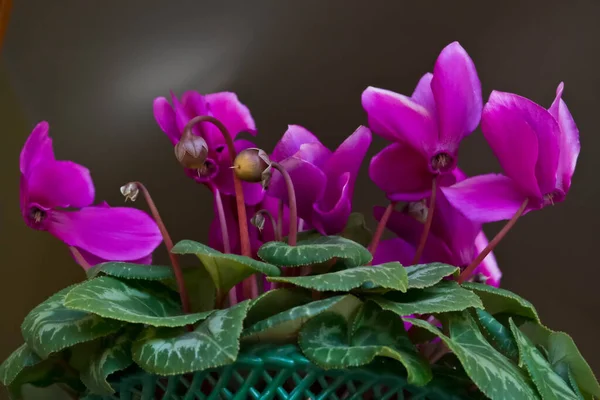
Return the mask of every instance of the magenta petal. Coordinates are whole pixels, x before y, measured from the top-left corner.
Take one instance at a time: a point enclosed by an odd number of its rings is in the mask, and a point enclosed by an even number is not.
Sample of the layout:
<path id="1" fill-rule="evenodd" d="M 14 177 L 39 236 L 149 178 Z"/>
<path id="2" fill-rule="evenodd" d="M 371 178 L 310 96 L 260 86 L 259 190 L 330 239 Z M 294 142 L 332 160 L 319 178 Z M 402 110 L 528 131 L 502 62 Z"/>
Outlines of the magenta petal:
<path id="1" fill-rule="evenodd" d="M 372 181 L 390 197 L 397 201 L 406 201 L 419 200 L 428 196 L 431 191 L 432 181 L 432 176 L 428 168 L 427 161 L 422 154 L 411 147 L 403 143 L 395 143 L 388 146 L 372 158 L 369 167 L 369 175 Z"/>
<path id="2" fill-rule="evenodd" d="M 497 174 L 488 174 L 469 178 L 452 186 L 441 188 L 442 191 L 452 205 L 459 210 L 472 221 L 481 223 L 497 221 L 510 219 L 521 206 L 524 201 L 527 197 L 517 186 L 513 180 L 503 175 Z"/>
<path id="3" fill-rule="evenodd" d="M 155 119 L 162 131 L 167 134 L 173 145 L 177 144 L 182 136 L 176 124 L 175 113 L 171 105 L 165 97 L 157 97 L 153 103 L 153 111 Z"/>
<path id="4" fill-rule="evenodd" d="M 271 159 L 274 161 L 279 162 L 289 157 L 295 156 L 301 149 L 302 145 L 309 144 L 314 145 L 311 149 L 322 155 L 331 154 L 331 151 L 321 144 L 318 138 L 309 131 L 303 127 L 298 125 L 289 125 L 288 128 L 282 137 L 276 145 L 271 155 Z M 300 156 L 298 157 L 304 159 L 304 157 Z M 315 147 L 319 147 L 316 150 Z"/>
<path id="5" fill-rule="evenodd" d="M 298 214 L 301 219 L 310 220 L 312 216 L 313 204 L 322 197 L 327 181 L 326 177 L 322 170 L 310 163 L 296 157 L 291 157 L 282 161 L 281 164 L 288 172 L 294 185 L 297 203 Z M 280 173 L 274 170 L 269 188 L 268 194 L 273 197 L 281 199 L 288 205 L 288 200 L 287 189 Z"/>
<path id="6" fill-rule="evenodd" d="M 186 91 L 181 97 L 181 105 L 186 109 L 188 114 L 196 116 L 209 115 L 209 108 L 208 103 L 206 97 L 195 91 Z"/>
<path id="7" fill-rule="evenodd" d="M 256 125 L 247 106 L 241 103 L 235 93 L 229 92 L 218 92 L 220 93 L 209 94 L 205 96 L 211 114 L 222 122 L 233 137 L 242 132 L 247 132 L 253 135 L 256 135 Z M 214 132 L 217 128 L 212 126 L 208 129 Z"/>
<path id="8" fill-rule="evenodd" d="M 362 93 L 362 105 L 367 113 L 369 126 L 373 132 L 389 140 L 404 142 L 427 155 L 435 149 L 437 140 L 437 128 L 434 116 L 424 107 L 406 96 L 382 89 L 370 87 Z"/>
<path id="9" fill-rule="evenodd" d="M 490 252 L 484 259 L 480 265 L 473 272 L 475 275 L 480 274 L 487 279 L 484 283 L 495 287 L 499 287 L 502 274 L 493 252 Z M 475 253 L 478 254 L 489 244 L 488 240 L 483 231 L 476 237 L 475 244 Z"/>
<path id="10" fill-rule="evenodd" d="M 329 198 L 327 194 L 322 198 L 313 206 L 313 215 L 312 222 L 314 227 L 323 235 L 331 235 L 340 233 L 345 227 L 349 216 L 352 210 L 351 200 L 352 194 L 352 177 L 348 171 L 340 176 L 337 181 L 328 180 L 326 192 L 329 192 Z"/>
<path id="11" fill-rule="evenodd" d="M 77 248 L 78 251 L 85 261 L 87 265 L 80 265 L 77 259 L 73 253 L 73 250 L 69 249 L 71 254 L 75 259 L 76 262 L 86 270 L 88 266 L 92 267 L 99 264 L 109 261 L 123 261 L 121 260 L 106 260 L 98 257 L 82 249 Z M 150 254 L 138 260 L 134 260 L 126 261 L 131 263 L 138 264 L 148 265 L 152 264 L 152 254 Z"/>
<path id="12" fill-rule="evenodd" d="M 302 159 L 320 168 L 320 169 L 324 169 L 325 165 L 332 155 L 331 151 L 324 146 L 320 143 L 305 143 L 300 146 L 298 151 L 293 156 Z"/>
<path id="13" fill-rule="evenodd" d="M 565 195 L 570 187 L 572 178 L 580 151 L 579 131 L 571 114 L 566 104 L 561 98 L 564 89 L 564 85 L 561 81 L 557 89 L 557 94 L 555 99 L 549 110 L 552 115 L 558 122 L 561 132 L 560 149 L 560 153 L 557 174 L 557 187 L 562 190 Z"/>
<path id="14" fill-rule="evenodd" d="M 173 108 L 175 115 L 175 121 L 177 128 L 178 132 L 183 132 L 186 125 L 195 115 L 192 114 L 191 111 L 187 110 L 173 92 L 171 92 L 171 96 L 172 100 Z M 196 130 L 196 127 L 193 128 Z"/>
<path id="15" fill-rule="evenodd" d="M 426 73 L 420 80 L 417 85 L 411 97 L 412 100 L 418 104 L 426 108 L 429 112 L 434 118 L 437 116 L 437 110 L 436 105 L 431 86 L 431 82 L 433 77 L 433 73 Z"/>
<path id="16" fill-rule="evenodd" d="M 386 240 L 382 240 L 379 244 L 375 253 L 372 264 L 377 265 L 389 262 L 393 262 L 395 261 L 399 262 L 403 265 L 411 265 L 415 252 L 415 248 L 401 238 L 393 238 Z"/>
<path id="17" fill-rule="evenodd" d="M 263 202 L 259 205 L 261 209 L 264 209 L 270 212 L 273 217 L 278 221 L 279 215 L 279 199 L 269 196 L 264 196 Z M 283 207 L 282 234 L 282 238 L 289 234 L 289 209 L 286 204 Z M 265 242 L 275 240 L 275 236 L 272 225 L 268 220 L 263 230 L 262 235 Z M 258 205 L 256 208 L 259 209 Z"/>
<path id="18" fill-rule="evenodd" d="M 94 186 L 88 169 L 78 164 L 68 161 L 52 161 L 38 163 L 36 167 L 31 171 L 27 180 L 27 188 L 29 200 L 47 208 L 64 207 L 74 207 L 78 208 L 88 206 L 93 203 L 94 195 Z"/>
<path id="19" fill-rule="evenodd" d="M 21 173 L 27 176 L 36 164 L 41 161 L 54 160 L 54 154 L 52 146 L 52 139 L 48 136 L 49 125 L 45 120 L 36 125 L 24 145 L 20 155 L 20 169 Z"/>
<path id="20" fill-rule="evenodd" d="M 467 53 L 458 42 L 453 42 L 444 48 L 438 57 L 434 68 L 431 86 L 436 101 L 439 129 L 439 141 L 451 155 L 457 151 L 461 139 L 475 130 L 481 118 L 482 108 L 482 101 L 481 84 L 474 63 Z"/>
<path id="21" fill-rule="evenodd" d="M 144 212 L 138 209 L 122 207 L 107 208 L 101 207 L 85 207 L 78 211 L 53 211 L 50 215 L 48 231 L 68 245 L 80 248 L 102 259 L 111 260 L 127 261 L 140 259 L 152 253 L 162 240 L 158 227 L 152 218 Z"/>

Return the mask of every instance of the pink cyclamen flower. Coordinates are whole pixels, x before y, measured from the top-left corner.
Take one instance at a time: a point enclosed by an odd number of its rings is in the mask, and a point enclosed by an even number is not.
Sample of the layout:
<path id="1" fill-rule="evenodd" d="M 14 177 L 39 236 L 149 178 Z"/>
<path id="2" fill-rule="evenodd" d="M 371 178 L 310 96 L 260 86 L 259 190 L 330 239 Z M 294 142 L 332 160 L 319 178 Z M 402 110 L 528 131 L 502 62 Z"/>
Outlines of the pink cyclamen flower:
<path id="1" fill-rule="evenodd" d="M 487 222 L 510 219 L 524 203 L 528 199 L 525 213 L 563 200 L 568 192 L 580 150 L 579 133 L 575 123 L 562 97 L 564 86 L 561 82 L 557 89 L 556 98 L 548 110 L 530 100 L 515 94 L 493 91 L 484 109 L 482 120 L 482 131 L 503 169 L 505 174 L 490 174 L 472 177 L 443 190 L 450 202 L 472 220 L 482 222 Z"/>
<path id="2" fill-rule="evenodd" d="M 185 126 L 193 118 L 199 116 L 213 116 L 223 123 L 234 139 L 241 131 L 256 135 L 256 126 L 248 108 L 240 102 L 236 94 L 231 92 L 224 92 L 202 95 L 194 91 L 188 91 L 183 94 L 180 100 L 171 92 L 172 106 L 165 97 L 159 97 L 154 100 L 153 108 L 156 121 L 162 130 L 167 134 L 173 145 L 177 144 L 181 138 Z M 208 148 L 208 156 L 205 162 L 205 167 L 200 171 L 187 169 L 186 174 L 198 182 L 203 183 L 210 187 L 214 185 L 224 194 L 234 194 L 233 174 L 230 168 L 232 162 L 222 134 L 214 124 L 207 122 L 203 122 L 195 125 L 192 130 L 193 134 L 200 136 L 206 141 Z M 252 205 L 260 202 L 264 193 L 260 184 L 242 182 L 246 203 Z M 237 152 L 256 146 L 247 140 L 238 139 L 233 142 Z"/>
<path id="3" fill-rule="evenodd" d="M 297 125 L 290 125 L 271 155 L 271 160 L 280 163 L 288 172 L 294 184 L 299 217 L 324 235 L 337 234 L 343 230 L 351 211 L 353 191 L 358 171 L 372 140 L 371 133 L 368 128 L 361 126 L 351 135 L 333 152 L 324 146 L 319 139 L 306 129 Z M 270 195 L 288 202 L 287 191 L 281 175 L 275 171 L 269 189 Z"/>
<path id="4" fill-rule="evenodd" d="M 479 123 L 482 110 L 481 86 L 474 63 L 457 41 L 444 48 L 438 57 L 433 72 L 425 74 L 421 79 L 411 97 L 406 96 L 382 89 L 370 87 L 362 93 L 362 105 L 368 115 L 369 126 L 373 132 L 395 143 L 388 146 L 372 159 L 369 170 L 370 177 L 387 195 L 390 199 L 398 201 L 413 201 L 421 199 L 430 195 L 433 177 L 439 176 L 438 185 L 447 186 L 456 183 L 451 174 L 457 164 L 458 150 L 460 141 L 475 130 Z"/>
<path id="5" fill-rule="evenodd" d="M 95 192 L 93 183 L 88 169 L 71 161 L 56 160 L 53 152 L 52 141 L 48 134 L 49 126 L 47 122 L 41 122 L 34 129 L 24 145 L 20 157 L 20 204 L 22 215 L 27 225 L 33 229 L 47 231 L 68 245 L 77 248 L 80 252 L 92 265 L 104 261 L 149 261 L 149 256 L 162 240 L 158 227 L 152 218 L 140 210 L 124 207 L 92 206 Z"/>

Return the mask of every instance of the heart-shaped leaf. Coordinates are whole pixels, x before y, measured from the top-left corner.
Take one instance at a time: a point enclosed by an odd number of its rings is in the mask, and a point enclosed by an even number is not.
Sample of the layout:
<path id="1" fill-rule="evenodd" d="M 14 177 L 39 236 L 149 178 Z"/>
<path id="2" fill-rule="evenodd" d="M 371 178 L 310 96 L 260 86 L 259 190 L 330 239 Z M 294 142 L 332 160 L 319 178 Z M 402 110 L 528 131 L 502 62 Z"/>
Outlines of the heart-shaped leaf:
<path id="1" fill-rule="evenodd" d="M 507 358 L 495 350 L 482 335 L 473 319 L 466 310 L 460 313 L 447 314 L 449 337 L 445 335 L 436 327 L 425 321 L 418 319 L 409 319 L 413 324 L 429 330 L 437 335 L 459 359 L 467 374 L 485 395 L 492 399 L 531 400 L 540 398 L 525 373 L 521 370 Z"/>
<path id="2" fill-rule="evenodd" d="M 134 363 L 131 356 L 131 338 L 128 332 L 103 341 L 101 345 L 88 361 L 86 368 L 80 373 L 80 379 L 92 393 L 106 395 L 110 395 L 115 392 L 111 385 L 107 382 L 107 376 L 127 368 Z"/>
<path id="3" fill-rule="evenodd" d="M 408 278 L 408 288 L 411 289 L 415 288 L 420 289 L 432 286 L 440 282 L 443 278 L 451 275 L 458 271 L 459 268 L 443 263 L 431 263 L 429 264 L 422 264 L 405 267 Z"/>
<path id="4" fill-rule="evenodd" d="M 268 291 L 252 301 L 244 322 L 245 326 L 251 326 L 260 321 L 272 316 L 288 310 L 294 307 L 301 306 L 312 301 L 311 293 L 301 289 L 293 289 L 283 288 Z"/>
<path id="5" fill-rule="evenodd" d="M 9 386 L 22 370 L 28 367 L 34 366 L 43 360 L 35 353 L 31 349 L 27 344 L 23 344 L 10 355 L 0 366 L 0 382 L 5 386 Z"/>
<path id="6" fill-rule="evenodd" d="M 208 311 L 214 309 L 216 290 L 214 283 L 206 268 L 202 265 L 197 265 L 199 266 L 183 268 L 182 271 L 184 278 L 184 282 L 190 301 L 191 312 L 199 312 Z M 176 281 L 173 277 L 172 279 L 167 279 L 162 282 L 174 291 L 179 292 L 179 288 Z"/>
<path id="7" fill-rule="evenodd" d="M 121 262 L 107 262 L 96 265 L 85 272 L 90 280 L 91 279 L 99 275 L 107 275 L 119 278 L 128 279 L 153 280 L 161 280 L 173 278 L 174 274 L 172 268 L 167 266 L 146 265 Z"/>
<path id="8" fill-rule="evenodd" d="M 533 305 L 528 301 L 510 291 L 475 282 L 466 282 L 461 285 L 475 293 L 481 298 L 486 311 L 493 315 L 503 313 L 508 313 L 532 319 L 539 322 L 539 317 Z"/>
<path id="9" fill-rule="evenodd" d="M 518 346 L 520 365 L 524 364 L 539 392 L 544 400 L 579 400 L 578 396 L 574 393 L 565 381 L 557 374 L 553 370 L 551 366 L 541 353 L 510 319 L 510 327 Z"/>
<path id="10" fill-rule="evenodd" d="M 64 289 L 56 293 L 30 311 L 23 321 L 21 328 L 22 334 L 29 347 L 42 358 L 46 358 L 52 353 L 60 351 L 76 344 L 85 342 L 114 333 L 124 326 L 122 322 L 104 319 L 97 315 L 81 310 L 75 310 L 65 307 L 64 302 L 67 295 L 73 290 L 77 289 L 82 285 L 75 285 Z"/>
<path id="11" fill-rule="evenodd" d="M 298 242 L 296 246 L 291 246 L 282 242 L 269 242 L 260 247 L 258 251 L 258 256 L 265 261 L 280 266 L 290 267 L 305 266 L 323 263 L 334 258 L 339 259 L 344 261 L 347 267 L 353 267 L 365 265 L 371 261 L 372 257 L 369 251 L 361 245 L 348 239 L 338 236 L 323 236 Z"/>
<path id="12" fill-rule="evenodd" d="M 259 273 L 269 276 L 279 276 L 281 273 L 280 269 L 273 265 L 269 264 L 236 254 L 224 254 L 205 245 L 200 243 L 188 240 L 183 240 L 173 247 L 172 252 L 176 254 L 193 254 L 197 256 L 210 275 L 216 288 L 223 294 L 228 293 L 231 288 L 248 277 L 254 274 Z"/>
<path id="13" fill-rule="evenodd" d="M 563 332 L 558 332 L 552 331 L 540 324 L 532 322 L 527 322 L 520 326 L 520 330 L 536 345 L 541 345 L 548 351 L 548 360 L 551 365 L 553 370 L 559 374 L 563 379 L 568 379 L 568 373 L 571 372 L 573 378 L 583 393 L 584 397 L 589 398 L 593 396 L 600 398 L 600 385 L 588 363 L 584 359 L 573 340 L 569 335 Z"/>
<path id="14" fill-rule="evenodd" d="M 382 296 L 371 296 L 369 298 L 378 304 L 382 309 L 391 311 L 401 316 L 407 316 L 413 314 L 429 314 L 464 310 L 470 307 L 483 308 L 479 297 L 468 290 L 461 288 L 456 282 L 450 281 L 443 281 L 434 286 L 423 289 L 411 289 L 404 293 L 393 292 Z M 407 322 L 412 322 L 412 319 Z"/>
<path id="15" fill-rule="evenodd" d="M 425 385 L 432 377 L 429 365 L 425 359 L 418 353 L 408 337 L 401 320 L 389 312 L 380 310 L 373 303 L 368 303 L 362 306 L 353 324 L 353 332 L 349 327 L 347 319 L 342 315 L 332 312 L 325 312 L 311 319 L 302 327 L 299 337 L 299 344 L 303 352 L 311 361 L 325 369 L 341 369 L 369 364 L 377 356 L 392 358 L 401 362 L 407 370 L 409 383 L 419 386 Z"/>
<path id="16" fill-rule="evenodd" d="M 500 352 L 512 360 L 518 360 L 518 347 L 514 340 L 513 335 L 508 328 L 507 328 L 494 318 L 491 314 L 484 310 L 480 309 L 475 309 L 482 332 L 491 344 Z"/>
<path id="17" fill-rule="evenodd" d="M 268 278 L 269 281 L 276 282 L 289 283 L 300 287 L 322 291 L 347 291 L 361 287 L 364 283 L 369 283 L 379 288 L 390 289 L 406 292 L 408 282 L 405 269 L 399 262 L 392 262 L 381 265 L 349 268 L 344 270 L 318 275 L 294 277 L 278 277 Z"/>
<path id="18" fill-rule="evenodd" d="M 242 338 L 249 341 L 256 341 L 274 343 L 287 342 L 296 337 L 302 325 L 311 318 L 326 311 L 330 311 L 335 312 L 347 317 L 353 313 L 362 302 L 352 295 L 340 295 L 298 306 L 272 316 L 266 319 L 256 323 L 244 330 Z"/>
<path id="19" fill-rule="evenodd" d="M 239 337 L 243 327 L 243 323 L 250 301 L 244 301 L 230 308 L 217 311 L 199 325 L 190 333 L 181 328 L 156 328 L 152 327 L 145 329 L 134 343 L 132 349 L 134 361 L 148 372 L 161 375 L 174 375 L 209 369 L 233 363 L 237 358 L 239 350 Z"/>
<path id="20" fill-rule="evenodd" d="M 123 281 L 107 276 L 102 276 L 85 282 L 77 286 L 69 292 L 64 300 L 64 304 L 68 309 L 86 311 L 103 317 L 126 322 L 146 324 L 154 326 L 164 326 L 173 327 L 193 324 L 208 317 L 213 311 L 183 315 L 178 296 L 165 286 L 157 282 L 145 281 Z"/>

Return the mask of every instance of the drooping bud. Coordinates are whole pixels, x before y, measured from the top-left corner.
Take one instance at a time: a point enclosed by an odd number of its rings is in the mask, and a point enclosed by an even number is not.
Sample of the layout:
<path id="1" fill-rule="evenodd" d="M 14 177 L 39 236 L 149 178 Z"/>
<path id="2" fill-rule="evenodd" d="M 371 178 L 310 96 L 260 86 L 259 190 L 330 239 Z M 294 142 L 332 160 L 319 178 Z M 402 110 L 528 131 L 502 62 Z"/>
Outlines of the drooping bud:
<path id="1" fill-rule="evenodd" d="M 260 212 L 257 213 L 252 217 L 250 222 L 251 222 L 261 233 L 264 228 L 265 223 L 266 219 L 262 212 L 258 211 Z"/>
<path id="2" fill-rule="evenodd" d="M 426 222 L 429 209 L 428 208 L 424 200 L 416 202 L 409 202 L 407 206 L 407 213 L 411 216 L 417 220 L 422 223 Z"/>
<path id="3" fill-rule="evenodd" d="M 190 133 L 184 133 L 180 141 L 175 145 L 174 149 L 175 155 L 177 159 L 183 167 L 191 169 L 202 169 L 208 154 L 208 147 L 206 142 L 202 137 L 194 135 Z"/>
<path id="4" fill-rule="evenodd" d="M 133 202 L 136 200 L 139 194 L 139 189 L 138 185 L 134 182 L 131 182 L 122 186 L 120 189 L 121 194 L 125 197 L 125 201 L 130 200 Z"/>
<path id="5" fill-rule="evenodd" d="M 262 182 L 264 187 L 268 186 L 271 174 L 271 162 L 266 152 L 257 148 L 250 148 L 241 151 L 236 157 L 233 164 L 233 168 L 236 175 L 240 180 L 248 182 Z"/>

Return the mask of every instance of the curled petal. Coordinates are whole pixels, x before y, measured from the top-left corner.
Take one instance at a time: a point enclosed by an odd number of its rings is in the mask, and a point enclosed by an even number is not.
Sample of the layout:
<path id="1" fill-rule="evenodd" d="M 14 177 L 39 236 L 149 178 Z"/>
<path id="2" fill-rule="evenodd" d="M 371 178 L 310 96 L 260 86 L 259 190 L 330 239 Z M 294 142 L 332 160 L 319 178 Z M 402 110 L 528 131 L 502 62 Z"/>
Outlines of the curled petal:
<path id="1" fill-rule="evenodd" d="M 322 155 L 327 155 L 327 159 L 331 152 L 331 151 L 321 144 L 318 138 L 305 128 L 298 125 L 289 125 L 288 128 L 273 150 L 271 157 L 272 161 L 280 162 L 288 157 L 297 156 L 300 158 L 304 159 L 303 155 L 307 156 L 306 154 L 300 155 L 295 154 L 301 150 L 302 146 L 308 144 L 312 145 L 310 150 Z"/>
<path id="2" fill-rule="evenodd" d="M 395 201 L 416 201 L 428 196 L 431 192 L 432 180 L 432 176 L 428 168 L 427 161 L 422 154 L 411 147 L 403 143 L 395 143 L 388 146 L 372 158 L 369 167 L 369 175 L 375 184 L 387 194 L 387 196 Z"/>
<path id="3" fill-rule="evenodd" d="M 352 194 L 352 185 L 350 173 L 346 172 L 339 177 L 337 181 L 328 181 L 326 192 L 330 192 L 328 197 L 320 199 L 313 207 L 313 213 L 312 224 L 321 234 L 326 235 L 338 234 L 345 228 L 348 218 L 352 210 L 351 200 Z"/>
<path id="4" fill-rule="evenodd" d="M 253 135 L 256 135 L 256 126 L 248 107 L 241 103 L 235 93 L 229 92 L 212 93 L 205 96 L 211 115 L 220 120 L 231 134 L 233 138 L 242 132 L 247 132 Z M 211 136 L 215 136 L 214 131 L 218 129 L 211 124 L 207 129 L 207 135 Z M 217 135 L 222 135 L 218 131 Z"/>
<path id="5" fill-rule="evenodd" d="M 452 186 L 441 189 L 451 204 L 472 221 L 479 223 L 491 222 L 510 219 L 521 206 L 524 201 L 527 197 L 511 178 L 498 174 L 488 174 L 469 178 Z"/>
<path id="6" fill-rule="evenodd" d="M 565 85 L 561 82 L 558 87 L 556 97 L 549 110 L 552 115 L 558 122 L 561 131 L 560 146 L 560 153 L 557 174 L 557 187 L 566 194 L 570 188 L 572 176 L 573 176 L 580 150 L 579 132 L 574 120 L 566 104 L 562 99 L 562 95 Z"/>
<path id="7" fill-rule="evenodd" d="M 367 113 L 369 126 L 373 132 L 389 140 L 404 142 L 417 149 L 427 156 L 436 148 L 438 134 L 435 118 L 426 108 L 406 96 L 382 89 L 370 87 L 362 93 L 362 105 Z"/>
<path id="8" fill-rule="evenodd" d="M 412 264 L 412 260 L 416 251 L 414 247 L 401 238 L 393 238 L 386 240 L 382 240 L 379 244 L 375 253 L 372 264 L 377 265 L 389 262 L 399 261 L 403 266 Z"/>
<path id="9" fill-rule="evenodd" d="M 438 57 L 434 68 L 431 86 L 435 100 L 438 116 L 439 141 L 447 152 L 453 154 L 457 151 L 460 140 L 475 130 L 481 118 L 482 108 L 482 101 L 481 84 L 474 63 L 462 46 L 457 42 L 453 42 L 444 48 Z"/>
<path id="10" fill-rule="evenodd" d="M 53 211 L 49 217 L 48 231 L 68 245 L 83 249 L 97 257 L 107 260 L 129 261 L 143 258 L 152 253 L 162 240 L 158 227 L 152 218 L 144 212 L 133 208 L 119 207 L 110 208 L 100 207 L 86 207 L 76 211 Z"/>
<path id="11" fill-rule="evenodd" d="M 431 86 L 431 82 L 433 77 L 433 73 L 426 73 L 419 81 L 411 97 L 412 100 L 418 104 L 426 108 L 431 115 L 435 118 L 437 115 L 437 110 L 436 105 Z"/>
<path id="12" fill-rule="evenodd" d="M 54 160 L 54 154 L 52 144 L 52 139 L 48 136 L 49 125 L 45 120 L 36 125 L 24 145 L 20 155 L 20 172 L 27 177 L 38 162 Z"/>
<path id="13" fill-rule="evenodd" d="M 485 279 L 485 283 L 495 287 L 499 287 L 502 274 L 493 252 L 490 252 L 481 263 L 474 271 L 474 275 L 481 274 Z M 475 243 L 475 255 L 479 254 L 488 244 L 488 240 L 483 231 L 481 231 L 476 238 Z"/>
<path id="14" fill-rule="evenodd" d="M 181 133 L 176 124 L 175 113 L 171 105 L 165 97 L 157 97 L 153 103 L 153 111 L 156 122 L 164 133 L 168 136 L 172 143 L 174 145 L 178 143 L 181 137 Z"/>

